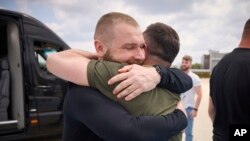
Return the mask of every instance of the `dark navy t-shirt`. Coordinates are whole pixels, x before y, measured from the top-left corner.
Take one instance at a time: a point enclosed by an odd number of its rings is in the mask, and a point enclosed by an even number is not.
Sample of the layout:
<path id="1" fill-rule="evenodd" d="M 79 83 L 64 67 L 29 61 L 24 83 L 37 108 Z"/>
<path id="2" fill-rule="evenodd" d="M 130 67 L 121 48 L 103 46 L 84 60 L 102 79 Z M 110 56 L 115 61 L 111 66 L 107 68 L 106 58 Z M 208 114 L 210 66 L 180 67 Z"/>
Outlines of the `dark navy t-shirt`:
<path id="1" fill-rule="evenodd" d="M 216 113 L 213 125 L 214 129 L 213 131 L 214 135 L 213 137 L 214 141 L 219 140 L 229 140 L 229 126 L 236 124 L 250 124 L 250 64 L 250 49 L 244 48 L 236 48 L 230 53 L 225 56 L 217 65 L 214 69 L 210 81 L 210 95 L 212 99 L 213 103 L 215 107 Z"/>

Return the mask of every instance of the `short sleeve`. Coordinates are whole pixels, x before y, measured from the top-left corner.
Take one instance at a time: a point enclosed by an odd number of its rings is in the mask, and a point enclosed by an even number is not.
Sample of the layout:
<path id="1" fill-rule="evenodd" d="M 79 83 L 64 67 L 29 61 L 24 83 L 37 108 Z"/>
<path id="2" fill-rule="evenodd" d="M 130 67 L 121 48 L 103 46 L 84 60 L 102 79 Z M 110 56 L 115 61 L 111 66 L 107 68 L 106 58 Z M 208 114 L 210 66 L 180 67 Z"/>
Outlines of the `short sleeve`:
<path id="1" fill-rule="evenodd" d="M 193 85 L 194 87 L 199 86 L 201 85 L 201 81 L 198 75 L 194 74 L 193 75 Z"/>
<path id="2" fill-rule="evenodd" d="M 88 81 L 91 88 L 92 87 L 93 87 L 97 89 L 103 94 L 108 97 L 114 100 L 116 100 L 116 98 L 113 94 L 112 92 L 114 88 L 117 84 L 112 85 L 108 85 L 108 80 L 115 75 L 119 73 L 118 72 L 117 70 L 123 66 L 125 66 L 125 64 L 121 64 L 113 62 L 103 61 L 91 60 L 88 65 L 87 70 Z"/>

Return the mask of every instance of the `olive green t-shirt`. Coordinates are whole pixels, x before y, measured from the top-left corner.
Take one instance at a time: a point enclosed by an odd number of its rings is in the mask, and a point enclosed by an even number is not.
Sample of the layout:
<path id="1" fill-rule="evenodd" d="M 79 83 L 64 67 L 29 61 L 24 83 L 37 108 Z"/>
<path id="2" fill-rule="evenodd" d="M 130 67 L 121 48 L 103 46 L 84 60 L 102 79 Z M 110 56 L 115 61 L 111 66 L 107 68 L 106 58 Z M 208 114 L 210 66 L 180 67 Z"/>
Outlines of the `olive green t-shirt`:
<path id="1" fill-rule="evenodd" d="M 112 93 L 113 90 L 117 84 L 112 85 L 108 85 L 108 80 L 119 72 L 117 70 L 121 68 L 127 64 L 122 64 L 113 62 L 103 61 L 91 60 L 88 65 L 87 72 L 88 80 L 90 87 L 92 87 L 96 88 L 103 94 L 112 100 L 113 100 L 119 103 L 130 113 L 135 116 L 150 115 L 165 115 L 171 113 L 175 110 L 177 102 L 180 100 L 180 96 L 165 89 L 157 87 L 154 89 L 150 91 L 144 93 L 140 95 L 132 100 L 126 102 L 123 98 L 119 99 Z"/>

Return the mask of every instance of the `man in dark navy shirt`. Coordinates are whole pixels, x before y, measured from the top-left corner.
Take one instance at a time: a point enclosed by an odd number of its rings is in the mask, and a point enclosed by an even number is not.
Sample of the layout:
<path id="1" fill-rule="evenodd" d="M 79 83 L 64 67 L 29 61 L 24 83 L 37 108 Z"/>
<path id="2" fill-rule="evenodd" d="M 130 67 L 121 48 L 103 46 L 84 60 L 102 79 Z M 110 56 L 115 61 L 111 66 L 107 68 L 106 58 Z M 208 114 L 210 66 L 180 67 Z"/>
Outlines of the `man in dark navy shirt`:
<path id="1" fill-rule="evenodd" d="M 242 38 L 240 42 L 239 47 L 235 49 L 230 53 L 223 57 L 223 58 L 215 67 L 212 73 L 210 84 L 210 90 L 209 111 L 209 115 L 213 123 L 213 141 L 228 141 L 230 136 L 229 133 L 229 127 L 233 125 L 245 124 L 249 126 L 250 122 L 250 87 L 250 18 L 246 23 L 243 31 Z"/>

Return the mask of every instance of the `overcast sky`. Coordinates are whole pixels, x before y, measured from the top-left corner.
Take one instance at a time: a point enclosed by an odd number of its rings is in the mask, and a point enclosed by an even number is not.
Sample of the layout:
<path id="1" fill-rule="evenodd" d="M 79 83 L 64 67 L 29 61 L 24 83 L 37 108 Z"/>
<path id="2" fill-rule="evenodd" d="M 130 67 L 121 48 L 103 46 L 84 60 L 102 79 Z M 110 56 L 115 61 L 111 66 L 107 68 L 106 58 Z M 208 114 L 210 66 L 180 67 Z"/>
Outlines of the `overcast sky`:
<path id="1" fill-rule="evenodd" d="M 183 55 L 188 54 L 192 56 L 195 63 L 201 63 L 201 58 L 204 54 L 208 54 L 210 50 L 215 50 L 221 52 L 229 52 L 238 46 L 244 24 L 250 17 L 250 0 L 157 0 L 87 0 L 0 0 L 0 8 L 2 8 L 22 12 L 32 16 L 43 22 L 61 37 L 67 44 L 73 48 L 78 48 L 90 51 L 95 51 L 93 45 L 93 32 L 98 19 L 104 14 L 113 11 L 122 12 L 130 15 L 138 21 L 143 31 L 149 24 L 156 22 L 162 22 L 172 26 L 179 33 L 181 44 L 181 49 L 174 63 L 175 64 L 179 64 Z"/>

